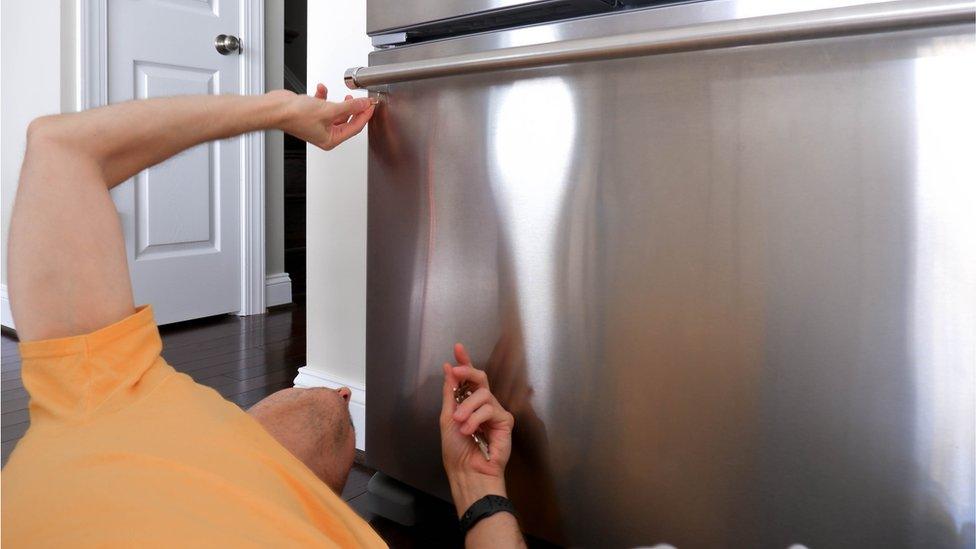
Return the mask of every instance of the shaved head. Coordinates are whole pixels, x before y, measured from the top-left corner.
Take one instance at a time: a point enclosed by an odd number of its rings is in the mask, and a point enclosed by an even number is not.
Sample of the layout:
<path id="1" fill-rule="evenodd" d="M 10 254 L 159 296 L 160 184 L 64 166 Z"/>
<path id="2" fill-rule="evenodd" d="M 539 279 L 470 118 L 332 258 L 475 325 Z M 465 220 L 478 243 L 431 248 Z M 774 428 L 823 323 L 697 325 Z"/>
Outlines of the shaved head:
<path id="1" fill-rule="evenodd" d="M 259 402 L 248 411 L 274 438 L 297 457 L 338 494 L 341 493 L 353 463 L 355 454 L 355 436 L 348 406 L 350 394 L 349 389 L 308 388 L 288 388 L 277 392 Z"/>

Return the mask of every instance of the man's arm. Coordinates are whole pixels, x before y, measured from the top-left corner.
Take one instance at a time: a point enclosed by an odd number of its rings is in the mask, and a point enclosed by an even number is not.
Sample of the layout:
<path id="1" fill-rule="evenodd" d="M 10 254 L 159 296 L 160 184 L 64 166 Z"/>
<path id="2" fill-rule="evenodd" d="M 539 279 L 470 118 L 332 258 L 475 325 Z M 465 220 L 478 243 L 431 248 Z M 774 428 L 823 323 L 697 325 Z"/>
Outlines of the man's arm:
<path id="1" fill-rule="evenodd" d="M 505 468 L 511 453 L 511 434 L 514 427 L 514 417 L 503 408 L 491 392 L 486 374 L 472 366 L 470 358 L 462 345 L 456 344 L 454 351 L 456 365 L 444 364 L 443 404 L 440 419 L 443 461 L 450 485 L 453 499 L 459 518 L 475 502 L 487 495 L 507 496 L 504 477 Z M 526 547 L 517 519 L 509 513 L 501 512 L 480 520 L 466 535 L 465 546 L 472 548 L 511 548 Z M 470 437 L 479 428 L 488 438 L 490 460 L 486 460 Z M 458 405 L 454 399 L 454 390 L 465 381 L 474 393 Z"/>
<path id="2" fill-rule="evenodd" d="M 326 90 L 320 83 L 315 97 L 299 96 L 282 90 L 259 96 L 188 96 L 134 101 L 77 113 L 38 118 L 28 128 L 28 143 L 11 221 L 8 252 L 9 278 L 12 311 L 21 341 L 70 336 L 91 332 L 131 315 L 134 307 L 122 232 L 109 189 L 147 168 L 197 144 L 259 130 L 281 129 L 327 150 L 358 133 L 373 114 L 372 101 L 348 98 L 342 103 L 325 102 Z"/>

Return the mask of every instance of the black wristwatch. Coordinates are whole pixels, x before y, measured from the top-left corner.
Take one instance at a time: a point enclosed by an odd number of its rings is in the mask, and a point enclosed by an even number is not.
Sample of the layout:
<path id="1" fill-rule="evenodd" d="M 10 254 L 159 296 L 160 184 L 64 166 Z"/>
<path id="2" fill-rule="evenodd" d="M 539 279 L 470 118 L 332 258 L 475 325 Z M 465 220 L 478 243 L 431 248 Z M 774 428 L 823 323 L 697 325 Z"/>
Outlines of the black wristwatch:
<path id="1" fill-rule="evenodd" d="M 465 535 L 481 520 L 500 512 L 507 512 L 517 517 L 514 507 L 510 500 L 502 496 L 494 495 L 487 495 L 472 504 L 459 520 L 459 524 L 462 534 Z"/>

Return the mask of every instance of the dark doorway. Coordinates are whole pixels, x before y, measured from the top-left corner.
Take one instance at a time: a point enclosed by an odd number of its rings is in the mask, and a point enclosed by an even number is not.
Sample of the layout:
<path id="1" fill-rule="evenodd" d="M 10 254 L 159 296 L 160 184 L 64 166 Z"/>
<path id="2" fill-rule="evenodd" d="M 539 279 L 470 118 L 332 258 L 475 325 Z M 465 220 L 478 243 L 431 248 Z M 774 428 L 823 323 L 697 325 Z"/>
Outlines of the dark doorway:
<path id="1" fill-rule="evenodd" d="M 284 254 L 285 270 L 291 277 L 293 302 L 304 302 L 306 290 L 306 144 L 302 141 L 285 133 L 284 140 Z M 307 0 L 289 0 L 284 6 L 284 84 L 286 88 L 300 94 L 306 94 L 307 26 Z"/>

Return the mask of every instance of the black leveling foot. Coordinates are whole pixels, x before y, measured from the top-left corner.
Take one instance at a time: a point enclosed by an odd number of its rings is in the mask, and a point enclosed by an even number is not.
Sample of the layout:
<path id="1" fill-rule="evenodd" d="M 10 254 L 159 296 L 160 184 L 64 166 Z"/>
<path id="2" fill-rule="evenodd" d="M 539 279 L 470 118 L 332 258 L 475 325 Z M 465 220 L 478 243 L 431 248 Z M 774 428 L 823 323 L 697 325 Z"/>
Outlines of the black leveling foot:
<path id="1" fill-rule="evenodd" d="M 368 495 L 367 502 L 369 511 L 387 519 L 405 526 L 413 526 L 419 524 L 429 517 L 431 506 L 435 503 L 444 504 L 430 496 L 377 471 L 368 482 L 367 491 Z"/>

